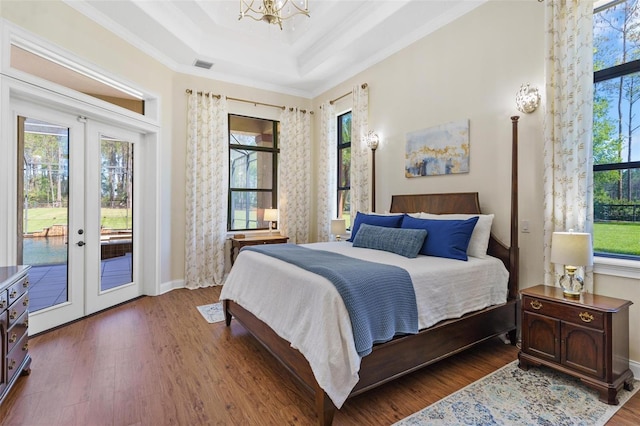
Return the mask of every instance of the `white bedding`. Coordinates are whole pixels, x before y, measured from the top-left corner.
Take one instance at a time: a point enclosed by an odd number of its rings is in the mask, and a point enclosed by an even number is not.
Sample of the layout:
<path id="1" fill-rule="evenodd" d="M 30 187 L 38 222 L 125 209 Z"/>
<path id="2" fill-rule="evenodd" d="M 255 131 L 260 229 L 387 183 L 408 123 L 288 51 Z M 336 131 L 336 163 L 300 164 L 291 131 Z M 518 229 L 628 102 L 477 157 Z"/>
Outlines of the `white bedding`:
<path id="1" fill-rule="evenodd" d="M 251 251 L 242 251 L 236 260 L 219 297 L 235 301 L 271 327 L 274 331 L 302 353 L 309 362 L 318 383 L 332 400 L 339 409 L 357 382 L 360 360 L 355 347 L 349 316 L 338 292 L 329 280 L 283 261 Z M 411 276 L 416 295 L 420 329 L 429 327 L 444 319 L 456 318 L 485 307 L 506 302 L 507 292 L 508 272 L 500 260 L 492 257 L 480 258 L 469 257 L 468 262 L 421 255 L 414 259 L 379 250 L 352 247 L 349 242 L 309 243 L 305 247 L 330 251 L 361 259 L 399 266 L 407 270 Z"/>

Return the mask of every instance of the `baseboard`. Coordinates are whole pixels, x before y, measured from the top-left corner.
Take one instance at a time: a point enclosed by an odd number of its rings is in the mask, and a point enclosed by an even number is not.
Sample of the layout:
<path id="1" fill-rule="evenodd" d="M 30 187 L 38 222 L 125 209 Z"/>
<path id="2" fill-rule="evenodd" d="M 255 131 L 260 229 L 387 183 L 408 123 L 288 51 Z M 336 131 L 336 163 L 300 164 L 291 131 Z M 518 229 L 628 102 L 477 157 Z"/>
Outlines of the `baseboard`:
<path id="1" fill-rule="evenodd" d="M 181 280 L 174 280 L 169 282 L 165 282 L 160 285 L 160 290 L 158 295 L 160 295 L 176 289 L 183 288 L 184 288 L 184 280 L 180 279 Z"/>
<path id="2" fill-rule="evenodd" d="M 636 380 L 640 380 L 640 362 L 634 361 L 635 360 L 630 360 L 629 362 L 630 366 L 629 368 L 633 373 L 634 377 Z"/>

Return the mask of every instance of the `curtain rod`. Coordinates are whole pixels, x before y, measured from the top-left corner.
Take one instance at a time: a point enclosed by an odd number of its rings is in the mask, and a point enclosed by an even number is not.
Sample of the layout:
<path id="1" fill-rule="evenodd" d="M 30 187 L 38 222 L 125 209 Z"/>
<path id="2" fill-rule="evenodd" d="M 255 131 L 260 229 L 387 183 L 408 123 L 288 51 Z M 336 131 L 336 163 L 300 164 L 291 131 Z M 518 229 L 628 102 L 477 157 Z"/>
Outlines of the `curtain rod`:
<path id="1" fill-rule="evenodd" d="M 287 108 L 283 106 L 254 101 L 237 98 L 230 97 L 226 97 L 227 100 L 235 101 L 253 104 L 254 106 L 259 105 L 271 107 L 280 109 L 284 110 Z M 209 92 L 198 91 L 196 95 L 207 96 L 211 96 L 217 99 L 220 99 L 221 95 L 217 94 L 213 94 Z M 186 94 L 191 94 L 194 92 L 190 89 L 186 89 Z M 303 114 L 308 112 L 304 109 L 299 109 Z M 290 111 L 295 110 L 291 106 Z M 313 114 L 313 111 L 309 111 L 310 114 Z"/>
<path id="2" fill-rule="evenodd" d="M 344 98 L 345 97 L 352 94 L 353 92 L 354 91 L 350 91 L 328 102 L 332 105 L 337 101 Z M 365 89 L 368 85 L 367 83 L 363 83 L 361 86 L 362 89 Z"/>

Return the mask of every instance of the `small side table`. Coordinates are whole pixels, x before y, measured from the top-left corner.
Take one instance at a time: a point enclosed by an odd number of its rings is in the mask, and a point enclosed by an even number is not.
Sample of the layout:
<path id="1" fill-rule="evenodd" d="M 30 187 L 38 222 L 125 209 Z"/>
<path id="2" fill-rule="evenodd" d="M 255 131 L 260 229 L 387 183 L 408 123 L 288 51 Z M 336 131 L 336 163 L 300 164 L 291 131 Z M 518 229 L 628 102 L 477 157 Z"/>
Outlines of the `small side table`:
<path id="1" fill-rule="evenodd" d="M 233 265 L 238 254 L 242 247 L 255 245 L 272 244 L 278 244 L 287 243 L 289 237 L 278 235 L 262 235 L 258 236 L 253 236 L 242 238 L 231 238 L 231 264 Z"/>
<path id="2" fill-rule="evenodd" d="M 526 370 L 531 366 L 544 365 L 578 378 L 586 385 L 597 390 L 601 401 L 614 405 L 618 405 L 618 393 L 623 387 L 628 390 L 633 389 L 633 374 L 629 368 L 629 308 L 631 301 L 586 293 L 582 294 L 579 299 L 564 298 L 561 288 L 540 285 L 522 290 L 522 349 L 519 354 L 520 368 Z"/>

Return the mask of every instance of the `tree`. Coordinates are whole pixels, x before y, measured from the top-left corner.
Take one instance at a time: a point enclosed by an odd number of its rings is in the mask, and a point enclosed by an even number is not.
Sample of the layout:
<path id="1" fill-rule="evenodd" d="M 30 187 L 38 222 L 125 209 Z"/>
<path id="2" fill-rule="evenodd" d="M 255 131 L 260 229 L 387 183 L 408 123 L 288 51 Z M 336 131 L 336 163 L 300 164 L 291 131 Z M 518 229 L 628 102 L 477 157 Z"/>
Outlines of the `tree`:
<path id="1" fill-rule="evenodd" d="M 623 162 L 623 156 L 626 162 L 631 162 L 633 158 L 633 135 L 640 127 L 640 123 L 635 112 L 636 104 L 640 99 L 640 74 L 632 73 L 597 83 L 594 92 L 594 125 L 593 150 L 594 164 L 606 164 Z M 629 62 L 640 57 L 640 6 L 638 0 L 629 0 L 604 10 L 594 16 L 594 67 L 596 71 Z M 594 186 L 597 198 L 611 197 L 630 200 L 632 196 L 632 179 L 630 171 L 619 171 L 599 172 L 594 175 Z"/>

